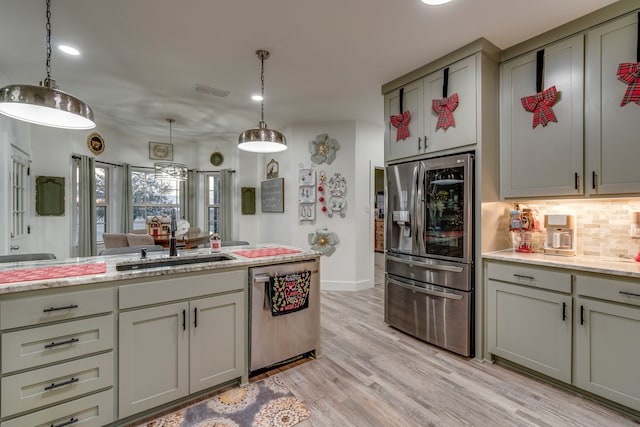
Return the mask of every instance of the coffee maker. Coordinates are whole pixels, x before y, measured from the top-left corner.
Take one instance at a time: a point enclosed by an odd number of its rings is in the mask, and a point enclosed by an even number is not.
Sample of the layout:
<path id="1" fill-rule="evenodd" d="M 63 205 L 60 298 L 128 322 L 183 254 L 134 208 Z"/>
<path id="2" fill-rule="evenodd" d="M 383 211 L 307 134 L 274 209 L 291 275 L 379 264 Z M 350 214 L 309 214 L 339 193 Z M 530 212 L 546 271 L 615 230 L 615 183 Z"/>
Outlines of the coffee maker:
<path id="1" fill-rule="evenodd" d="M 552 214 L 544 216 L 544 226 L 546 235 L 545 237 L 544 254 L 567 256 L 576 256 L 576 239 L 575 216 L 567 214 Z"/>

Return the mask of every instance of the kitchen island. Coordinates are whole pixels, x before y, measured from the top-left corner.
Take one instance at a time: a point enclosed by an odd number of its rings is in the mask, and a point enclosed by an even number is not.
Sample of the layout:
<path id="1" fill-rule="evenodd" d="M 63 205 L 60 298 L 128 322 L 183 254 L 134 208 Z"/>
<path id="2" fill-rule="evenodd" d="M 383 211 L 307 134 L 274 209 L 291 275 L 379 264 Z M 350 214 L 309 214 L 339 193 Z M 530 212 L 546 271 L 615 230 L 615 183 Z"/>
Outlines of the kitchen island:
<path id="1" fill-rule="evenodd" d="M 575 391 L 593 398 L 637 417 L 640 413 L 640 372 L 637 368 L 637 361 L 640 356 L 640 279 L 640 263 L 628 258 L 611 258 L 580 256 L 567 257 L 539 254 L 522 254 L 508 250 L 484 253 L 484 287 L 485 293 L 487 358 L 533 372 Z"/>
<path id="2" fill-rule="evenodd" d="M 2 340 L 0 422 L 1 427 L 32 425 L 57 425 L 72 421 L 88 425 L 124 425 L 187 402 L 227 384 L 248 383 L 248 272 L 251 267 L 284 264 L 320 259 L 318 252 L 279 245 L 225 247 L 212 259 L 209 249 L 180 251 L 178 257 L 169 257 L 164 253 L 150 253 L 142 260 L 140 254 L 133 254 L 0 264 L 0 281 L 9 282 L 0 284 L 0 332 Z M 35 280 L 15 282 L 17 274 L 27 274 Z"/>

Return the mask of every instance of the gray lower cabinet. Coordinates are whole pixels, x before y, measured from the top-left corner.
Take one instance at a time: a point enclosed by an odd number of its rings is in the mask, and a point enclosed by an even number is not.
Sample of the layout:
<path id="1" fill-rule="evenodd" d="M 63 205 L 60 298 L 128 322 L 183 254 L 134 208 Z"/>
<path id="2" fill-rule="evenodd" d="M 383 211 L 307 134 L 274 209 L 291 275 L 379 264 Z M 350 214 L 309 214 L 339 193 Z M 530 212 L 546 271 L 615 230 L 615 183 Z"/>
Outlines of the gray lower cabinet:
<path id="1" fill-rule="evenodd" d="M 571 295 L 561 294 L 543 290 L 489 280 L 488 285 L 489 335 L 489 350 L 492 354 L 505 358 L 521 365 L 562 381 L 571 382 Z"/>
<path id="2" fill-rule="evenodd" d="M 133 284 L 120 287 L 119 346 L 119 418 L 122 419 L 237 378 L 246 379 L 246 298 L 247 274 L 246 269 Z"/>
<path id="3" fill-rule="evenodd" d="M 575 385 L 585 390 L 640 411 L 640 370 L 637 365 L 640 358 L 640 285 L 637 281 L 604 279 L 598 276 L 576 275 L 576 292 L 580 295 L 576 299 L 575 358 Z"/>
<path id="4" fill-rule="evenodd" d="M 544 268 L 516 262 L 489 262 L 485 263 L 488 314 L 487 319 L 488 351 L 492 354 L 635 410 L 640 410 L 640 371 L 637 366 L 640 354 L 640 280 L 604 274 L 592 274 L 555 268 Z"/>

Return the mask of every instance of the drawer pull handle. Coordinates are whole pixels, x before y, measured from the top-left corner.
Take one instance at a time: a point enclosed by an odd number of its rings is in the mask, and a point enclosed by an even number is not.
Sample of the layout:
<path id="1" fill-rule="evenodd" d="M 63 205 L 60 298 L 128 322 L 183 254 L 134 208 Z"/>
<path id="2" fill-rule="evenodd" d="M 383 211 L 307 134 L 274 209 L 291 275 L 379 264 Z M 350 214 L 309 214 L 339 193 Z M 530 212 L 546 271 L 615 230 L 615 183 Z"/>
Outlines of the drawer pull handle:
<path id="1" fill-rule="evenodd" d="M 518 274 L 514 273 L 513 276 L 519 279 L 524 279 L 535 280 L 535 277 L 531 276 Z"/>
<path id="2" fill-rule="evenodd" d="M 77 418 L 73 418 L 73 417 L 68 420 L 68 421 L 58 424 L 51 424 L 50 427 L 62 427 L 70 425 L 78 422 L 80 420 Z"/>
<path id="3" fill-rule="evenodd" d="M 45 312 L 50 312 L 63 310 L 72 309 L 78 308 L 78 305 L 74 304 L 71 304 L 67 306 L 57 307 L 52 307 L 46 308 L 42 311 Z"/>
<path id="4" fill-rule="evenodd" d="M 567 303 L 563 302 L 562 307 L 562 320 L 565 321 L 566 319 L 566 304 Z"/>
<path id="5" fill-rule="evenodd" d="M 79 339 L 77 338 L 71 338 L 71 339 L 64 341 L 57 342 L 53 342 L 44 346 L 46 348 L 44 349 L 52 348 L 63 345 L 70 344 L 77 342 L 79 342 Z"/>
<path id="6" fill-rule="evenodd" d="M 637 297 L 640 297 L 640 294 L 626 291 L 619 291 L 620 294 L 625 295 Z"/>
<path id="7" fill-rule="evenodd" d="M 45 391 L 51 390 L 60 387 L 67 385 L 72 384 L 79 381 L 79 378 L 76 378 L 72 377 L 72 378 L 66 381 L 59 383 L 53 383 L 50 385 L 45 387 Z"/>

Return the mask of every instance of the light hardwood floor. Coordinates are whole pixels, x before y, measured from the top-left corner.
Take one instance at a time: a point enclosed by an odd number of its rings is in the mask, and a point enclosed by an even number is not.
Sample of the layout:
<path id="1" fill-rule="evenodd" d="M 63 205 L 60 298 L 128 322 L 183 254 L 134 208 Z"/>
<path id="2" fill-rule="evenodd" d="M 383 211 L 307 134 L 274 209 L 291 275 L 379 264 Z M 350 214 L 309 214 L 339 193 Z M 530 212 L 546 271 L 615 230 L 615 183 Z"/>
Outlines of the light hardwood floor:
<path id="1" fill-rule="evenodd" d="M 311 419 L 301 422 L 298 427 L 343 426 L 581 426 L 636 426 L 640 424 L 602 405 L 503 367 L 460 357 L 422 342 L 387 326 L 383 319 L 384 287 L 378 273 L 374 289 L 357 292 L 322 292 L 321 333 L 321 354 L 319 358 L 281 370 L 278 374 L 298 398 L 302 400 L 312 413 Z"/>

